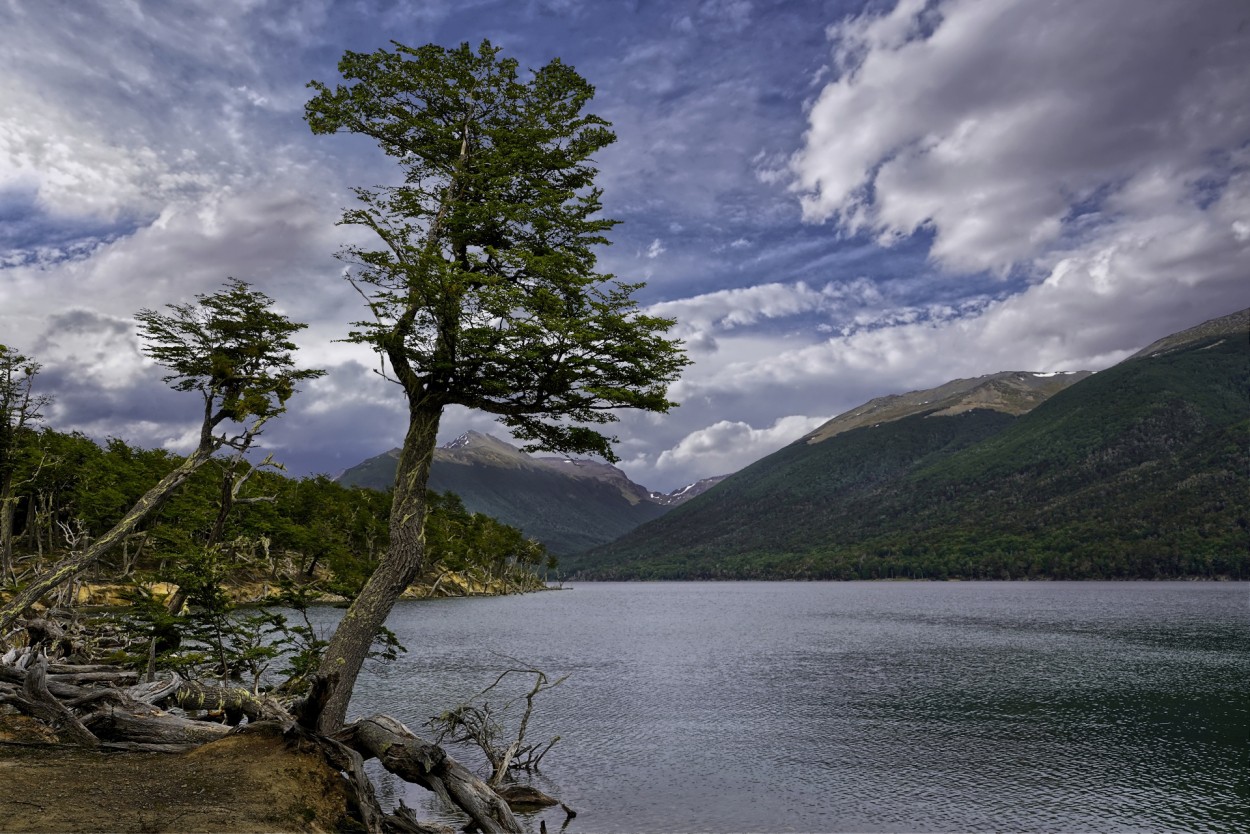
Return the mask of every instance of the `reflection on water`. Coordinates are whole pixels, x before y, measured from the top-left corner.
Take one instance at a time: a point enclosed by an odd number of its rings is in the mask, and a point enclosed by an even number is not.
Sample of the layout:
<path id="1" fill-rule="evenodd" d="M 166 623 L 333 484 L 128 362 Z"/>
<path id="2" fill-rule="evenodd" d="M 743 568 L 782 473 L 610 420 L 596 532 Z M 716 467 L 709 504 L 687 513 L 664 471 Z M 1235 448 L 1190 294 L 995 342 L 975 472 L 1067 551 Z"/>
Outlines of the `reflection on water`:
<path id="1" fill-rule="evenodd" d="M 389 712 L 417 730 L 428 717 L 485 687 L 511 656 L 571 680 L 540 697 L 530 736 L 562 735 L 536 783 L 579 811 L 570 832 L 746 831 L 1153 830 L 1226 831 L 1249 825 L 1250 629 L 1246 585 L 1167 583 L 580 583 L 572 590 L 507 598 L 400 603 L 388 623 L 410 651 L 397 662 L 362 674 L 351 713 Z M 456 819 L 430 804 L 427 793 L 375 771 L 385 801 L 403 798 L 425 817 Z M 537 832 L 540 818 L 555 832 L 564 814 L 551 811 L 526 821 Z M 467 763 L 478 763 L 471 751 L 454 752 Z"/>

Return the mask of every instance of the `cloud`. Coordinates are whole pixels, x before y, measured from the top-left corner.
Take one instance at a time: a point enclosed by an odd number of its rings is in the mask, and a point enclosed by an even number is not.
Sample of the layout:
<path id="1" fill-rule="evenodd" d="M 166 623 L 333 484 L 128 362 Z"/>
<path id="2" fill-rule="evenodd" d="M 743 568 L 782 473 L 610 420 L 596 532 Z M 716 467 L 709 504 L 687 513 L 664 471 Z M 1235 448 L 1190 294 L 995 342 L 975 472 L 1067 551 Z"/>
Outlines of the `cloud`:
<path id="1" fill-rule="evenodd" d="M 812 422 L 878 396 L 992 371 L 1102 368 L 1157 337 L 1246 305 L 1244 264 L 1250 262 L 1250 132 L 1242 88 L 1250 70 L 1250 12 L 1234 2 L 938 0 L 853 4 L 870 11 L 833 22 L 821 4 L 794 4 L 783 15 L 736 0 L 614 6 L 590 13 L 552 15 L 536 4 L 299 0 L 278 8 L 251 0 L 190 0 L 179 4 L 0 4 L 0 334 L 46 364 L 41 379 L 58 398 L 55 425 L 171 448 L 199 415 L 137 352 L 132 314 L 215 290 L 228 275 L 252 282 L 309 329 L 298 334 L 301 362 L 330 369 L 263 438 L 296 472 L 340 470 L 400 442 L 404 422 L 398 390 L 372 373 L 377 361 L 364 347 L 336 342 L 363 311 L 331 255 L 354 231 L 334 224 L 352 185 L 387 181 L 395 170 L 367 141 L 311 136 L 301 118 L 308 77 L 331 81 L 342 49 L 371 50 L 392 36 L 409 44 L 480 39 L 485 16 L 493 38 L 530 66 L 560 54 L 599 88 L 593 110 L 614 122 L 621 140 L 599 159 L 606 215 L 624 220 L 599 260 L 604 272 L 653 278 L 639 300 L 653 314 L 672 316 L 696 361 L 672 393 L 683 404 L 670 415 L 628 415 L 618 427 L 628 473 L 659 489 L 737 468 L 801 433 Z M 501 433 L 488 415 L 452 408 L 443 423 L 449 437 L 468 427 Z"/>
<path id="2" fill-rule="evenodd" d="M 6 81 L 0 88 L 0 191 L 32 192 L 37 207 L 53 220 L 92 218 L 130 224 L 150 221 L 171 201 L 190 198 L 286 167 L 298 154 L 290 140 L 274 141 L 275 134 L 297 118 L 307 93 L 288 67 L 267 65 L 268 52 L 310 43 L 325 18 L 326 0 L 302 0 L 280 15 L 267 13 L 251 0 L 191 1 L 174 7 L 161 4 L 77 4 L 55 11 L 35 2 L 0 5 L 0 28 L 6 32 L 0 66 Z"/>
<path id="3" fill-rule="evenodd" d="M 790 318 L 810 313 L 830 313 L 848 306 L 855 307 L 881 300 L 881 295 L 872 283 L 862 278 L 854 281 L 826 283 L 823 287 L 814 288 L 801 281 L 787 284 L 775 282 L 713 292 L 654 304 L 647 309 L 650 314 L 677 319 L 675 335 L 686 340 L 691 347 L 713 349 L 717 343 L 712 335 L 754 325 L 763 321 Z"/>
<path id="4" fill-rule="evenodd" d="M 1120 226 L 1090 242 L 1056 253 L 1044 279 L 1021 292 L 999 300 L 969 298 L 962 305 L 890 309 L 874 322 L 870 317 L 854 318 L 844 334 L 819 343 L 778 351 L 721 366 L 706 376 L 693 375 L 682 382 L 688 396 L 751 391 L 757 396 L 775 397 L 779 388 L 802 390 L 841 383 L 870 372 L 882 381 L 883 393 L 911 386 L 926 387 L 956 377 L 1002 370 L 1098 370 L 1128 355 L 1155 338 L 1245 307 L 1245 264 L 1250 262 L 1250 239 L 1238 231 L 1237 222 L 1250 215 L 1250 173 L 1232 177 L 1218 200 L 1204 209 L 1182 206 Z"/>
<path id="5" fill-rule="evenodd" d="M 731 473 L 795 440 L 826 422 L 830 418 L 793 415 L 777 418 L 770 427 L 757 429 L 744 422 L 723 420 L 688 434 L 672 447 L 660 453 L 655 463 L 656 470 L 674 470 L 691 479 Z"/>
<path id="6" fill-rule="evenodd" d="M 1233 169 L 1227 153 L 1250 140 L 1250 109 L 1245 104 L 1245 79 L 1250 73 L 1250 11 L 1238 0 L 1220 0 L 1196 6 L 1186 0 L 1156 0 L 1146 7 L 1135 0 L 1036 2 L 1029 0 L 952 0 L 941 4 L 903 0 L 888 14 L 855 16 L 829 28 L 837 73 L 812 104 L 804 144 L 790 164 L 808 221 L 836 220 L 846 228 L 870 230 L 884 243 L 928 228 L 934 235 L 931 255 L 952 270 L 1002 270 L 1033 257 L 1085 227 L 1148 216 L 1162 203 L 1193 201 L 1202 182 L 1218 189 Z M 1141 203 L 1115 199 L 1147 187 L 1156 191 Z"/>

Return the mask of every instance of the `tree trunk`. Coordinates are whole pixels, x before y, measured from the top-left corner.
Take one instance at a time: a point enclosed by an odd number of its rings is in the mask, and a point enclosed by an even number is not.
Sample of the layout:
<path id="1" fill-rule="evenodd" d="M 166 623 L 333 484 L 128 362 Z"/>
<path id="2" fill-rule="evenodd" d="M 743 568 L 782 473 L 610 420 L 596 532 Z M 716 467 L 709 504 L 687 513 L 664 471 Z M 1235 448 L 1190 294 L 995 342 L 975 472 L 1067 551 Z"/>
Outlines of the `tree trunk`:
<path id="1" fill-rule="evenodd" d="M 14 516 L 17 500 L 12 494 L 12 476 L 10 472 L 0 476 L 0 582 L 8 582 L 14 577 L 13 560 L 13 536 Z"/>
<path id="2" fill-rule="evenodd" d="M 521 827 L 505 800 L 480 779 L 445 753 L 442 748 L 420 739 L 401 723 L 388 716 L 379 715 L 355 722 L 342 730 L 336 737 L 367 758 L 377 758 L 386 769 L 405 780 L 422 786 L 464 811 L 478 829 L 489 834 L 522 831 Z"/>
<path id="3" fill-rule="evenodd" d="M 25 610 L 50 591 L 71 580 L 86 568 L 94 564 L 120 542 L 125 539 L 200 467 L 210 459 L 218 444 L 210 438 L 202 443 L 191 456 L 142 496 L 120 521 L 113 528 L 80 552 L 73 553 L 47 573 L 35 579 L 0 609 L 0 633 L 4 632 Z"/>
<path id="4" fill-rule="evenodd" d="M 325 676 L 337 675 L 337 682 L 320 717 L 318 727 L 322 734 L 329 735 L 342 728 L 356 679 L 373 641 L 399 596 L 417 577 L 423 562 L 425 546 L 424 523 L 427 510 L 426 492 L 442 410 L 442 406 L 412 405 L 409 410 L 410 422 L 398 463 L 390 520 L 390 545 L 377 567 L 340 622 L 321 661 L 319 672 Z"/>
<path id="5" fill-rule="evenodd" d="M 229 733 L 232 728 L 222 724 L 179 717 L 150 706 L 136 702 L 128 705 L 110 704 L 89 716 L 83 722 L 100 740 L 148 745 L 169 745 L 171 749 L 185 745 L 197 745 L 221 738 Z"/>

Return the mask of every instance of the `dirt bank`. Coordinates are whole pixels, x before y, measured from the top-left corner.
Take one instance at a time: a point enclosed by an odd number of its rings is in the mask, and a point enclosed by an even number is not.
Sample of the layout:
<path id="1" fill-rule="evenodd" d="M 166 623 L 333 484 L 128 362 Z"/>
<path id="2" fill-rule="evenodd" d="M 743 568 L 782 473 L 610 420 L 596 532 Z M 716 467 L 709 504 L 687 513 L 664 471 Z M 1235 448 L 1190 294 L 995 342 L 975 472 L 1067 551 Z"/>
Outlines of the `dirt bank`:
<path id="1" fill-rule="evenodd" d="M 150 753 L 98 753 L 60 746 L 16 744 L 0 740 L 0 832 L 198 832 L 334 831 L 350 829 L 343 779 L 314 753 L 290 749 L 277 734 L 239 733 L 182 754 Z M 0 725 L 0 739 L 5 737 L 5 728 Z"/>

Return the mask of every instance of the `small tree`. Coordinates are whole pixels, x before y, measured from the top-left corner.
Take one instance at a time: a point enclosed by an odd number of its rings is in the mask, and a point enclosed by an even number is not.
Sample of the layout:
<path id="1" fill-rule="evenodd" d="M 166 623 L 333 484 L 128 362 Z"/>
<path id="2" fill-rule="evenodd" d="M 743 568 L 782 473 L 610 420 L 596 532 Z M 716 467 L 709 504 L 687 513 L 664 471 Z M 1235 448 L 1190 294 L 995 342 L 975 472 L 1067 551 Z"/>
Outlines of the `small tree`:
<path id="1" fill-rule="evenodd" d="M 9 581 L 13 576 L 13 523 L 17 500 L 14 490 L 14 481 L 23 434 L 42 418 L 41 410 L 51 403 L 50 396 L 34 394 L 34 380 L 41 367 L 39 363 L 7 346 L 0 344 L 0 582 Z"/>
<path id="2" fill-rule="evenodd" d="M 30 583 L 0 609 L 0 634 L 25 610 L 50 590 L 69 581 L 125 539 L 198 469 L 223 447 L 242 452 L 251 446 L 267 421 L 283 413 L 298 383 L 322 375 L 324 371 L 295 369 L 291 335 L 306 327 L 270 310 L 272 299 L 243 282 L 231 279 L 222 291 L 197 295 L 197 304 L 168 304 L 169 314 L 143 309 L 136 315 L 147 354 L 171 372 L 163 378 L 176 390 L 199 393 L 203 406 L 199 440 L 195 449 L 183 462 L 143 495 L 113 528 Z"/>
<path id="3" fill-rule="evenodd" d="M 349 278 L 365 300 L 372 318 L 358 323 L 350 339 L 373 346 L 408 399 L 408 427 L 398 463 L 390 526 L 390 548 L 335 632 L 320 668 L 339 677 L 320 722 L 323 732 L 340 728 L 365 653 L 396 600 L 423 567 L 427 483 L 442 411 L 454 403 L 494 414 L 531 448 L 598 454 L 612 461 L 614 439 L 592 428 L 615 421 L 617 408 L 668 411 L 667 388 L 687 362 L 678 342 L 664 338 L 673 321 L 644 315 L 631 297 L 640 284 L 621 284 L 595 270 L 595 249 L 616 222 L 598 216 L 601 206 L 591 156 L 615 140 L 606 120 L 581 112 L 593 95 L 592 85 L 557 59 L 521 80 L 515 60 L 499 58 L 499 49 L 484 40 L 478 49 L 428 46 L 345 54 L 338 67 L 348 84 L 332 88 L 314 81 L 305 117 L 314 133 L 350 132 L 370 137 L 401 166 L 402 185 L 356 189 L 359 206 L 345 211 L 342 222 L 372 230 L 375 246 L 349 246 L 339 254 L 351 267 Z"/>

